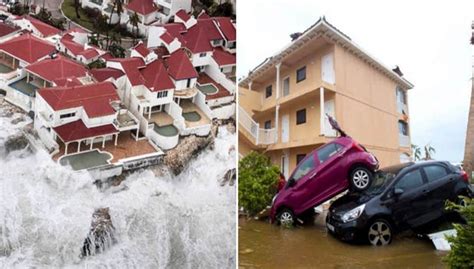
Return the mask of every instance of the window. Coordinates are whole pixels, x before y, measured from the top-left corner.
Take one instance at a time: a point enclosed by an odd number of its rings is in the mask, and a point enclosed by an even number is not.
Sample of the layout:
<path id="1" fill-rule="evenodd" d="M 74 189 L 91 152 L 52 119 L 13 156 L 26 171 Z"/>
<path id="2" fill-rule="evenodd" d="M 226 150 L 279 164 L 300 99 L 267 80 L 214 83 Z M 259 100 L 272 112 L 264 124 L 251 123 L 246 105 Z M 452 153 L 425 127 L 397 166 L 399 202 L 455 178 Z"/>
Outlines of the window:
<path id="1" fill-rule="evenodd" d="M 405 122 L 401 120 L 400 119 L 398 123 L 399 129 L 399 134 L 401 134 L 407 136 L 408 136 L 408 124 Z"/>
<path id="2" fill-rule="evenodd" d="M 271 129 L 271 120 L 267 120 L 269 121 L 265 121 L 264 126 L 265 129 Z"/>
<path id="3" fill-rule="evenodd" d="M 333 156 L 340 151 L 343 147 L 340 145 L 336 143 L 332 143 L 328 145 L 327 145 L 322 148 L 317 152 L 320 163 L 322 163 L 329 159 L 329 158 Z"/>
<path id="4" fill-rule="evenodd" d="M 414 169 L 416 170 L 411 171 L 406 174 L 396 183 L 395 188 L 400 188 L 406 191 L 407 190 L 416 188 L 422 185 L 423 185 L 423 181 L 421 173 L 419 169 Z"/>
<path id="5" fill-rule="evenodd" d="M 190 88 L 191 86 L 191 79 L 187 79 L 187 88 Z"/>
<path id="6" fill-rule="evenodd" d="M 447 170 L 443 167 L 439 165 L 431 165 L 423 168 L 427 177 L 428 181 L 428 182 L 432 182 L 442 178 L 448 175 L 448 174 Z"/>
<path id="7" fill-rule="evenodd" d="M 297 154 L 296 159 L 296 164 L 298 165 L 306 156 L 306 154 Z"/>
<path id="8" fill-rule="evenodd" d="M 201 57 L 201 58 L 206 56 L 208 54 L 205 52 L 202 53 L 201 54 L 200 52 L 199 57 Z"/>
<path id="9" fill-rule="evenodd" d="M 220 45 L 221 44 L 221 40 L 215 39 L 217 40 L 212 40 L 212 44 L 216 46 L 216 45 Z"/>
<path id="10" fill-rule="evenodd" d="M 73 117 L 74 117 L 76 113 L 74 112 L 72 113 L 68 113 L 60 115 L 60 119 L 68 118 Z"/>
<path id="11" fill-rule="evenodd" d="M 306 79 L 306 66 L 303 67 L 297 70 L 296 75 L 296 81 L 297 83 Z"/>
<path id="12" fill-rule="evenodd" d="M 297 125 L 301 124 L 306 123 L 306 109 L 301 109 L 303 110 L 298 110 L 296 113 L 296 123 Z"/>
<path id="13" fill-rule="evenodd" d="M 234 41 L 230 41 L 229 43 L 228 41 L 227 47 L 230 49 L 235 49 L 236 47 L 236 42 Z"/>
<path id="14" fill-rule="evenodd" d="M 311 155 L 311 156 L 304 160 L 304 162 L 299 166 L 297 168 L 294 173 L 292 177 L 295 181 L 297 181 L 306 175 L 312 170 L 315 168 L 314 159 L 314 155 Z"/>
<path id="15" fill-rule="evenodd" d="M 406 95 L 405 91 L 404 91 L 399 87 L 397 86 L 396 90 L 397 100 L 397 101 L 401 103 L 406 104 Z"/>
<path id="16" fill-rule="evenodd" d="M 266 87 L 265 92 L 265 97 L 267 98 L 271 96 L 272 94 L 272 85 L 270 85 Z"/>
<path id="17" fill-rule="evenodd" d="M 289 89 L 290 85 L 290 81 L 289 77 L 283 80 L 283 96 L 285 96 L 289 95 L 290 87 Z"/>
<path id="18" fill-rule="evenodd" d="M 157 94 L 157 98 L 163 98 L 168 96 L 168 91 L 159 91 Z"/>

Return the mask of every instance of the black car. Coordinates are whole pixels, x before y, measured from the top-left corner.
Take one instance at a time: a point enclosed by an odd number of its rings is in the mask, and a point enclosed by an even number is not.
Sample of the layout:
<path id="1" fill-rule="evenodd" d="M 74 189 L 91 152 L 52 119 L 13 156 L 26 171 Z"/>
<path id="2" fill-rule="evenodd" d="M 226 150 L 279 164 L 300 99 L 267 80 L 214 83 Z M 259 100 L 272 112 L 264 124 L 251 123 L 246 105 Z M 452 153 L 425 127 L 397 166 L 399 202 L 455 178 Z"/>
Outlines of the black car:
<path id="1" fill-rule="evenodd" d="M 404 230 L 416 228 L 438 219 L 448 213 L 445 209 L 445 201 L 448 199 L 452 201 L 461 203 L 463 201 L 457 196 L 462 195 L 472 197 L 473 190 L 469 183 L 467 174 L 458 167 L 452 165 L 448 162 L 436 161 L 428 161 L 417 163 L 407 163 L 382 169 L 377 172 L 372 184 L 364 193 L 350 193 L 338 199 L 330 206 L 326 221 L 326 225 L 330 233 L 345 241 L 365 240 L 374 245 L 385 245 L 390 243 L 394 234 Z"/>

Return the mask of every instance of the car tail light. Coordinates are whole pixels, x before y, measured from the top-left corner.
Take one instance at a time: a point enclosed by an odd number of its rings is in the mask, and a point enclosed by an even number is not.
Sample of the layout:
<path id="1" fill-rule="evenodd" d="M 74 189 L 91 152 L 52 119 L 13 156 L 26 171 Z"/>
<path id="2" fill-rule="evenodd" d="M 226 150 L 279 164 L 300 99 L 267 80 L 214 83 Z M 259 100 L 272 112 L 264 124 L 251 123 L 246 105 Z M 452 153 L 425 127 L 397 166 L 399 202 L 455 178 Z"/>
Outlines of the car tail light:
<path id="1" fill-rule="evenodd" d="M 461 170 L 461 177 L 465 182 L 469 184 L 469 180 L 468 175 L 464 170 Z"/>

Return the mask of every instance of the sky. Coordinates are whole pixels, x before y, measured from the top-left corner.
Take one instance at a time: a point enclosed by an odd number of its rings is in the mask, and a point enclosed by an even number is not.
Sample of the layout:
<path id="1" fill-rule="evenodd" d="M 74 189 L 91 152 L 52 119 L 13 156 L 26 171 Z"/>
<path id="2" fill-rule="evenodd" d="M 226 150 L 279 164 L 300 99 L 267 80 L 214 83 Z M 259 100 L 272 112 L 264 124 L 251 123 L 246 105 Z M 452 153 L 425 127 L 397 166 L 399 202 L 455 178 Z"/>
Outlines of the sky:
<path id="1" fill-rule="evenodd" d="M 291 33 L 302 32 L 318 20 L 320 16 L 325 16 L 327 21 L 339 29 L 366 51 L 388 67 L 399 65 L 406 78 L 416 86 L 408 94 L 412 144 L 423 146 L 429 143 L 436 149 L 435 159 L 461 162 L 463 157 L 471 90 L 472 64 L 474 48 L 469 43 L 471 35 L 471 24 L 474 19 L 474 1 L 377 1 L 359 0 L 355 1 L 287 0 L 241 0 L 237 2 L 238 66 L 237 73 L 239 79 L 243 77 L 254 67 L 289 43 Z"/>

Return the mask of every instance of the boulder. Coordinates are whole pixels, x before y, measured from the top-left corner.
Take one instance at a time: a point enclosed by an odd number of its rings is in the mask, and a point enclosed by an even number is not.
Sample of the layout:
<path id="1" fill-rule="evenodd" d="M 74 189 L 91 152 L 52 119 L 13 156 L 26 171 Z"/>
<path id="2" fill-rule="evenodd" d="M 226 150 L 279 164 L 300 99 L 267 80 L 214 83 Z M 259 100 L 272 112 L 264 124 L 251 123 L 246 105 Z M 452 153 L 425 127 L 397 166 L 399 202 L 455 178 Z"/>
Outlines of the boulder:
<path id="1" fill-rule="evenodd" d="M 221 181 L 221 186 L 223 186 L 227 184 L 231 186 L 233 186 L 235 184 L 236 178 L 236 170 L 234 167 L 233 169 L 229 169 L 225 174 Z"/>
<path id="2" fill-rule="evenodd" d="M 29 142 L 28 140 L 23 133 L 19 134 L 18 134 L 10 136 L 6 139 L 4 146 L 6 153 L 9 153 L 13 151 L 25 149 L 28 146 Z"/>
<path id="3" fill-rule="evenodd" d="M 208 137 L 199 137 L 194 135 L 190 135 L 190 136 L 183 138 L 178 145 L 178 146 L 173 149 L 169 150 L 164 158 L 164 162 L 172 172 L 172 173 L 176 175 L 180 174 L 187 164 L 191 158 L 195 156 L 203 149 L 207 147 L 212 144 L 213 140 L 213 135 L 209 135 Z"/>
<path id="4" fill-rule="evenodd" d="M 89 256 L 101 253 L 112 246 L 116 241 L 114 234 L 115 229 L 112 222 L 111 217 L 109 213 L 109 208 L 99 208 L 93 213 L 91 225 L 89 233 L 84 241 L 83 246 L 81 252 L 82 257 Z"/>

